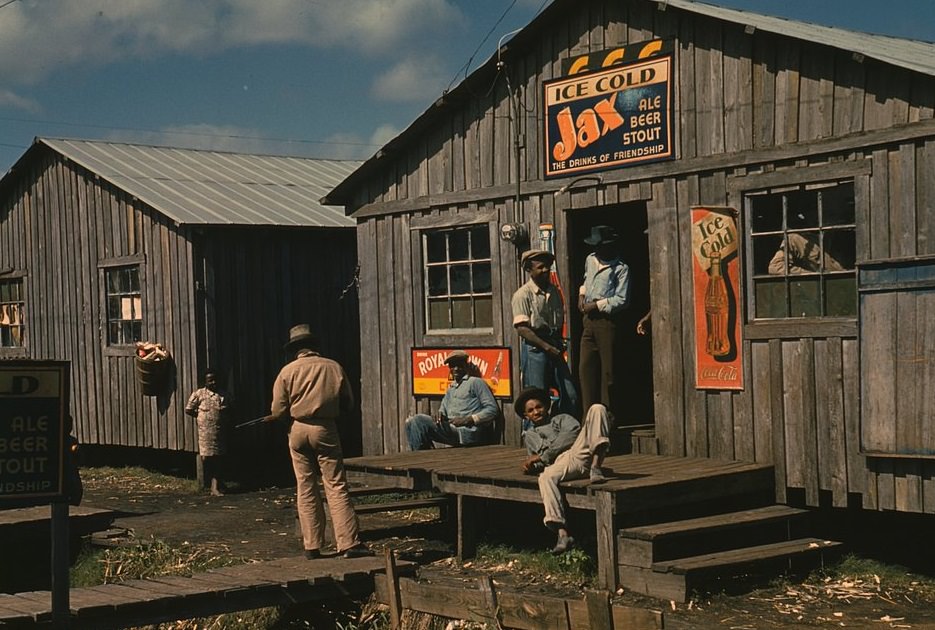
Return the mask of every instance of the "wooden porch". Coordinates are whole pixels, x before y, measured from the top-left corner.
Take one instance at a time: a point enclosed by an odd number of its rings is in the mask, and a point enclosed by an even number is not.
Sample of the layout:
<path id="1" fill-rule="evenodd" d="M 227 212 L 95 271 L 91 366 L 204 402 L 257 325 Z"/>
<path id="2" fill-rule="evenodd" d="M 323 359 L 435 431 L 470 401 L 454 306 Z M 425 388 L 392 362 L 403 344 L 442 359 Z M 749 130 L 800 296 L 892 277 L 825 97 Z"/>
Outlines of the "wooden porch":
<path id="1" fill-rule="evenodd" d="M 774 475 L 772 465 L 639 454 L 607 456 L 604 466 L 609 481 L 598 484 L 583 480 L 562 484 L 569 507 L 594 512 L 600 587 L 613 590 L 618 583 L 618 549 L 623 548 L 617 539 L 621 528 L 706 516 L 725 510 L 765 506 L 774 503 Z M 472 558 L 474 551 L 478 500 L 489 499 L 534 503 L 541 503 L 536 477 L 523 474 L 521 467 L 525 449 L 496 445 L 470 448 L 443 449 L 351 458 L 344 462 L 351 476 L 372 483 L 414 491 L 432 490 L 455 496 L 457 503 L 457 550 L 460 558 Z"/>

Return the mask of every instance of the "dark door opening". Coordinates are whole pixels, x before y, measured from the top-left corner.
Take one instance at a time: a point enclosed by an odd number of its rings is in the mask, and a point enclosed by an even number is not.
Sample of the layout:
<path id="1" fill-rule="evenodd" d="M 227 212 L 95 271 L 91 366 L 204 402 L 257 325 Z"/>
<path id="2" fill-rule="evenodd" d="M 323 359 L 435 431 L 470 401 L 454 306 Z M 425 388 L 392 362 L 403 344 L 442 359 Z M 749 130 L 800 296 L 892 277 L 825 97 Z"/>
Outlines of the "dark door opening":
<path id="1" fill-rule="evenodd" d="M 635 332 L 637 324 L 650 308 L 648 229 L 646 205 L 642 201 L 601 208 L 569 211 L 567 240 L 570 259 L 569 264 L 571 278 L 566 283 L 571 315 L 570 322 L 572 372 L 576 374 L 583 320 L 577 309 L 578 292 L 583 280 L 585 258 L 593 250 L 582 241 L 590 234 L 593 225 L 608 225 L 614 227 L 620 235 L 619 251 L 622 259 L 628 264 L 631 291 L 630 304 L 623 318 L 622 357 L 618 357 L 620 386 L 616 399 L 623 402 L 615 412 L 618 426 L 653 424 L 653 367 L 651 334 L 639 335 Z"/>

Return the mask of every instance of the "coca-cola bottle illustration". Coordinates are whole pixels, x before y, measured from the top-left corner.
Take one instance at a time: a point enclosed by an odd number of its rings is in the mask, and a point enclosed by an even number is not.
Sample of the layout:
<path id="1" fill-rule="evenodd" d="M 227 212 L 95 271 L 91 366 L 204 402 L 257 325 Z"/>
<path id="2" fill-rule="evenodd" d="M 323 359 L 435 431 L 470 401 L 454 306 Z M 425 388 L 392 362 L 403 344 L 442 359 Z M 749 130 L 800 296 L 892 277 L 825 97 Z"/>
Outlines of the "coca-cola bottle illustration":
<path id="1" fill-rule="evenodd" d="M 714 357 L 726 356 L 730 350 L 730 344 L 728 336 L 728 297 L 726 284 L 721 272 L 721 258 L 719 253 L 715 253 L 709 258 L 710 264 L 708 283 L 705 292 L 704 301 L 706 321 L 706 342 L 705 347 L 706 353 Z"/>
<path id="2" fill-rule="evenodd" d="M 498 356 L 493 369 L 491 379 L 490 379 L 494 389 L 496 389 L 499 384 L 500 376 L 501 378 L 503 355 L 502 350 L 498 355 Z"/>

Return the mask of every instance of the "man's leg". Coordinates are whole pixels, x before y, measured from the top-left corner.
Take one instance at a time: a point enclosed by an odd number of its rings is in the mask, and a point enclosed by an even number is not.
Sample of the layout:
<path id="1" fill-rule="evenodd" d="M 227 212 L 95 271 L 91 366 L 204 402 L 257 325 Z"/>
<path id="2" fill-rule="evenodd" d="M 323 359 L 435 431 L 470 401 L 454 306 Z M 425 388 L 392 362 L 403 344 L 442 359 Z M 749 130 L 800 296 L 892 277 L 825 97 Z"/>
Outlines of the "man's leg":
<path id="1" fill-rule="evenodd" d="M 405 427 L 409 447 L 411 451 L 434 449 L 433 442 L 438 442 L 455 446 L 460 446 L 460 439 L 458 433 L 446 422 L 438 425 L 431 416 L 424 414 L 416 414 L 406 420 Z"/>
<path id="2" fill-rule="evenodd" d="M 547 390 L 548 384 L 548 375 L 549 363 L 548 356 L 540 350 L 531 346 L 523 340 L 521 343 L 521 358 L 522 380 L 523 387 L 535 387 Z"/>
<path id="3" fill-rule="evenodd" d="M 616 381 L 616 362 L 618 358 L 617 327 L 615 321 L 605 319 L 595 322 L 594 333 L 596 350 L 599 355 L 600 367 L 599 371 L 600 385 L 600 397 L 591 403 L 601 403 L 612 411 L 617 388 L 619 385 Z M 585 411 L 591 406 L 584 406 Z"/>
<path id="4" fill-rule="evenodd" d="M 294 421 L 289 433 L 289 444 L 297 485 L 297 508 L 305 551 L 318 551 L 324 545 L 326 520 L 317 486 L 318 464 L 310 458 L 311 448 L 309 443 L 307 426 Z"/>
<path id="5" fill-rule="evenodd" d="M 601 387 L 602 383 L 601 372 L 601 359 L 595 337 L 594 330 L 595 321 L 585 316 L 583 324 L 584 328 L 581 339 L 579 354 L 579 377 L 582 408 L 587 409 L 596 402 L 601 402 Z"/>
<path id="6" fill-rule="evenodd" d="M 563 480 L 581 478 L 582 472 L 575 459 L 567 450 L 541 473 L 538 479 L 538 483 L 545 513 L 543 521 L 546 527 L 557 533 L 557 541 L 552 553 L 562 553 L 572 548 L 575 543 L 567 528 L 565 513 L 559 483 Z"/>
<path id="7" fill-rule="evenodd" d="M 317 453 L 317 459 L 321 472 L 321 481 L 327 500 L 335 536 L 335 542 L 339 552 L 344 552 L 360 545 L 359 532 L 359 523 L 350 498 L 343 462 L 343 456 L 337 428 L 333 420 L 327 420 L 315 425 L 309 425 L 310 433 L 310 441 Z"/>
<path id="8" fill-rule="evenodd" d="M 551 358 L 551 365 L 553 378 L 560 395 L 558 409 L 553 411 L 553 413 L 568 413 L 578 418 L 578 393 L 574 381 L 567 363 L 561 358 Z"/>
<path id="9" fill-rule="evenodd" d="M 608 409 L 604 405 L 594 404 L 588 411 L 575 445 L 580 447 L 578 451 L 582 466 L 586 465 L 589 469 L 589 477 L 592 482 L 600 482 L 606 480 L 601 469 L 604 459 L 609 448 L 610 420 Z M 579 446 L 578 441 L 583 443 Z"/>

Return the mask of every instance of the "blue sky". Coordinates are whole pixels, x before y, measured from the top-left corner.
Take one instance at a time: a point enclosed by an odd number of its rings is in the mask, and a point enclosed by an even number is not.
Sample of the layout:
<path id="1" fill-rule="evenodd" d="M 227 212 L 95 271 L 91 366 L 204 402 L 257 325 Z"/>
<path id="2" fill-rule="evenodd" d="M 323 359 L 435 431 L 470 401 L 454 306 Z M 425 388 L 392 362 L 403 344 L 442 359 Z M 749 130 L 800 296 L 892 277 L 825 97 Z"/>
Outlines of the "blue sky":
<path id="1" fill-rule="evenodd" d="M 81 138 L 314 157 L 365 159 L 409 124 L 455 79 L 463 78 L 467 63 L 472 71 L 493 53 L 500 38 L 530 21 L 547 0 L 0 0 L 0 174 L 5 173 L 37 136 Z M 715 0 L 715 4 L 857 30 L 935 41 L 935 0 Z"/>

